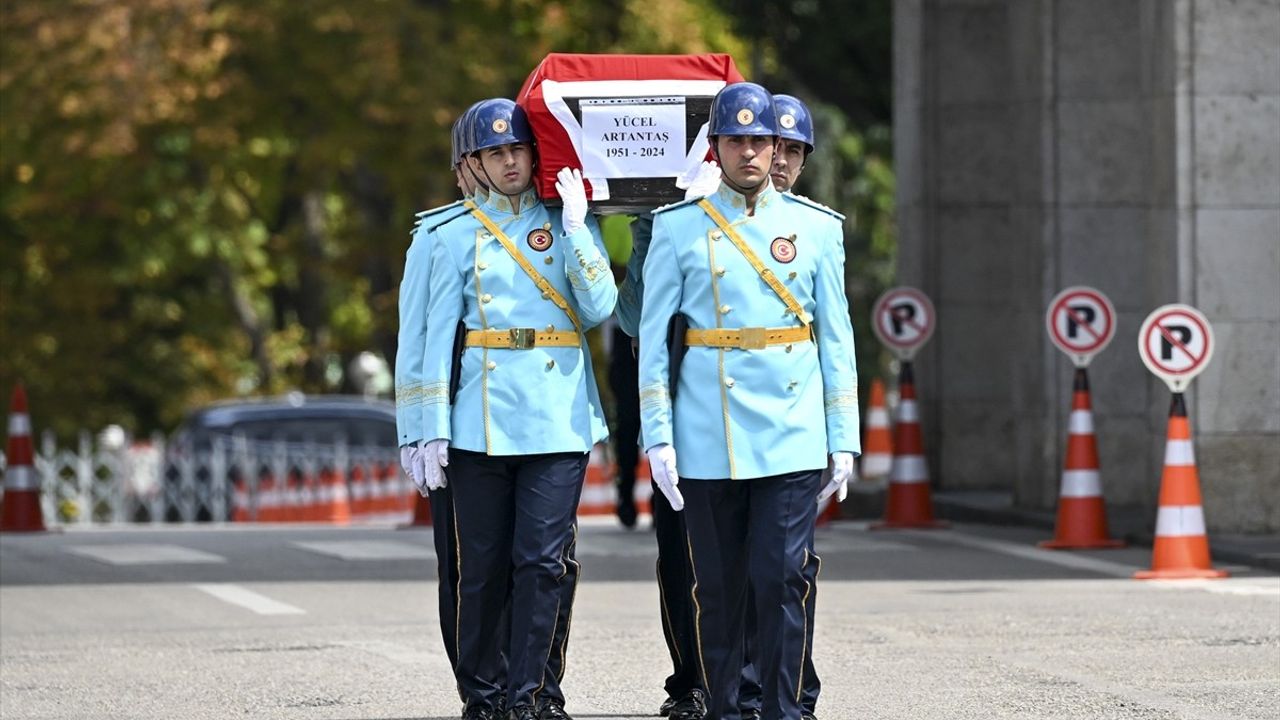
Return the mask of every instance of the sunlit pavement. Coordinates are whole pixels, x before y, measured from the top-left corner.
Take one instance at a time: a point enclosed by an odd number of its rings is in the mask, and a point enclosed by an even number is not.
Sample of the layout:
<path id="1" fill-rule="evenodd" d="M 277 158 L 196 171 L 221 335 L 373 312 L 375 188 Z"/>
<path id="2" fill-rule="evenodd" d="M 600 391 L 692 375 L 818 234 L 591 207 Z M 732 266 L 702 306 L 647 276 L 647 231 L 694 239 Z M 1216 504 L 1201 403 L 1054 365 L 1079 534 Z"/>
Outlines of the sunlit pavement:
<path id="1" fill-rule="evenodd" d="M 460 709 L 439 637 L 430 532 L 386 527 L 237 527 L 121 528 L 0 536 L 0 718 L 332 718 L 377 720 L 456 717 Z M 1280 576 L 1233 565 L 1233 578 L 1217 581 L 1139 582 L 1128 577 L 1151 561 L 1147 547 L 1083 553 L 1036 550 L 1043 530 L 958 524 L 949 530 L 878 532 L 848 521 L 819 531 L 818 552 L 823 558 L 814 658 L 824 683 L 819 718 L 1280 718 Z M 580 718 L 654 716 L 669 663 L 659 629 L 654 537 L 646 530 L 627 532 L 608 519 L 584 523 L 578 547 L 584 578 L 577 595 L 565 687 L 571 713 Z"/>

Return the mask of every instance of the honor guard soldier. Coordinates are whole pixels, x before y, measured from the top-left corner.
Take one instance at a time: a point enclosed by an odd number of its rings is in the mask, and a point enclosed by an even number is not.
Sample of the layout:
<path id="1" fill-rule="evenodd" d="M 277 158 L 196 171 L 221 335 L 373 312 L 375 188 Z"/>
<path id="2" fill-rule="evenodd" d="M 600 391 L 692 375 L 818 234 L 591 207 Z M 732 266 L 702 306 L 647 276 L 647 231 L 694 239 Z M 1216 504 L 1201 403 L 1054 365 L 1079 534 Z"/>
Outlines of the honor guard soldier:
<path id="1" fill-rule="evenodd" d="M 663 684 L 667 697 L 658 713 L 674 720 L 702 720 L 706 713 L 705 691 L 698 666 L 694 609 L 690 592 L 692 585 L 683 515 L 674 509 L 663 493 L 657 492 L 650 498 L 653 524 L 658 547 L 657 574 L 660 596 L 660 616 L 664 637 L 672 663 L 672 671 Z M 630 337 L 638 337 L 643 293 L 643 269 L 652 236 L 653 216 L 649 213 L 642 213 L 631 223 L 632 253 L 627 263 L 626 274 L 618 290 L 617 318 L 620 329 Z M 699 199 L 714 192 L 720 185 L 720 171 L 714 162 L 703 162 L 686 191 L 685 200 Z"/>
<path id="2" fill-rule="evenodd" d="M 790 95 L 774 94 L 774 106 L 778 120 L 779 138 L 771 171 L 771 178 L 775 189 L 783 193 L 791 191 L 804 168 L 807 158 L 816 145 L 812 116 L 807 106 L 799 99 Z M 744 720 L 760 720 L 762 691 L 752 660 L 755 654 L 756 636 L 754 620 L 754 600 L 749 596 L 745 638 L 746 661 L 744 668 L 739 704 Z M 816 705 L 821 686 L 812 658 L 812 644 L 817 592 L 810 592 L 805 601 L 806 634 L 801 698 L 802 720 L 816 720 Z M 822 560 L 815 552 L 813 535 L 811 533 L 807 548 L 810 559 L 804 569 L 806 581 L 814 588 Z M 833 212 L 834 216 L 843 223 L 844 216 Z M 845 499 L 841 488 L 840 502 Z"/>
<path id="3" fill-rule="evenodd" d="M 426 332 L 426 314 L 434 232 L 441 226 L 467 213 L 464 202 L 475 195 L 479 187 L 472 174 L 463 164 L 463 158 L 470 153 L 465 132 L 467 116 L 465 112 L 451 127 L 451 168 L 464 199 L 417 214 L 400 289 L 399 307 L 400 321 L 395 371 L 397 426 L 401 444 L 401 463 L 421 494 L 430 496 L 433 540 L 437 561 L 439 620 L 446 653 L 452 668 L 456 665 L 455 643 L 456 631 L 456 548 L 451 491 L 440 474 L 434 474 L 432 483 L 428 484 L 423 447 L 422 377 Z"/>
<path id="4" fill-rule="evenodd" d="M 708 694 L 708 717 L 737 719 L 743 660 L 743 629 L 748 583 L 755 596 L 757 639 L 755 666 L 761 682 L 763 718 L 799 720 L 807 622 L 803 606 L 813 588 L 805 573 L 819 495 L 847 484 L 859 446 L 853 338 L 843 280 L 843 241 L 840 222 L 826 208 L 774 189 L 769 176 L 779 132 L 772 96 L 758 84 L 738 83 L 725 87 L 713 100 L 708 134 L 724 175 L 720 187 L 709 197 L 656 211 L 652 238 L 645 264 L 640 336 L 640 396 L 644 442 L 655 484 L 677 510 L 684 506 L 690 552 L 700 672 Z M 683 317 L 685 350 L 672 353 L 668 338 L 673 319 Z M 819 487 L 829 456 L 832 473 L 827 488 Z M 672 359 L 680 360 L 678 376 L 671 377 Z"/>
<path id="5" fill-rule="evenodd" d="M 616 290 L 594 218 L 590 218 L 580 172 L 563 169 L 556 185 L 565 207 L 559 212 L 548 211 L 531 186 L 536 153 L 525 113 L 510 100 L 492 99 L 477 105 L 469 120 L 472 153 L 467 162 L 489 188 L 482 203 L 466 203 L 469 215 L 437 228 L 433 254 L 422 395 L 427 476 L 446 472 L 453 494 L 458 553 L 457 677 L 465 705 L 464 718 L 492 718 L 505 694 L 508 719 L 566 718 L 559 683 L 565 645 L 555 641 L 573 594 L 566 592 L 576 528 L 576 509 L 591 447 L 608 436 L 583 332 L 608 317 L 616 302 Z M 505 693 L 501 677 L 499 619 L 510 595 L 510 616 Z M 548 671 L 549 655 L 559 652 L 559 672 Z M 449 397 L 456 368 L 456 398 Z"/>

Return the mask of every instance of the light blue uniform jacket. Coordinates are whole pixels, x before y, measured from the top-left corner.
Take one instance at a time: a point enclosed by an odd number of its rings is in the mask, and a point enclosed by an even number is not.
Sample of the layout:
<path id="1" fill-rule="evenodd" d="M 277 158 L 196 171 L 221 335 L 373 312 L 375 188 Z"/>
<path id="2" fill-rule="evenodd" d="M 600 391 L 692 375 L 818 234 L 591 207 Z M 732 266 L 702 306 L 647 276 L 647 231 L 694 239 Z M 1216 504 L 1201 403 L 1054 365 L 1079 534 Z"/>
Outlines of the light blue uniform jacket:
<path id="1" fill-rule="evenodd" d="M 427 439 L 450 439 L 451 447 L 499 456 L 588 451 L 608 434 L 585 337 L 577 347 L 536 347 L 529 349 L 467 348 L 463 354 L 459 390 L 453 406 L 449 404 L 448 392 L 455 327 L 461 318 L 469 329 L 532 328 L 536 330 L 573 331 L 568 315 L 547 298 L 494 237 L 469 214 L 436 229 L 428 308 L 423 400 L 423 436 Z M 584 331 L 599 324 L 614 311 L 617 293 L 596 220 L 588 215 L 586 226 L 565 237 L 559 211 L 549 211 L 531 190 L 513 201 L 493 192 L 481 207 L 518 249 L 577 312 Z M 551 245 L 539 251 L 529 239 L 535 231 L 551 232 Z"/>
<path id="2" fill-rule="evenodd" d="M 431 268 L 431 234 L 437 226 L 452 219 L 464 210 L 462 200 L 422 212 L 416 214 L 399 293 L 399 319 L 398 342 L 394 373 L 397 433 L 399 445 L 406 446 L 422 439 L 422 376 L 426 330 L 426 310 L 428 285 Z"/>
<path id="3" fill-rule="evenodd" d="M 743 196 L 724 185 L 708 198 L 813 318 L 815 340 L 753 350 L 689 347 L 681 368 L 674 408 L 668 392 L 668 323 L 675 313 L 685 314 L 690 328 L 796 327 L 801 324 L 708 215 L 693 202 L 655 211 L 652 238 L 643 267 L 643 305 L 640 324 L 639 387 L 644 447 L 674 443 L 680 477 L 696 479 L 750 479 L 827 467 L 827 453 L 838 451 L 860 453 L 859 418 L 853 335 L 844 285 L 844 256 L 841 224 L 833 212 L 807 200 L 766 187 L 758 197 L 754 216 L 746 214 Z M 778 238 L 790 238 L 796 251 L 789 263 L 776 260 L 770 248 Z"/>

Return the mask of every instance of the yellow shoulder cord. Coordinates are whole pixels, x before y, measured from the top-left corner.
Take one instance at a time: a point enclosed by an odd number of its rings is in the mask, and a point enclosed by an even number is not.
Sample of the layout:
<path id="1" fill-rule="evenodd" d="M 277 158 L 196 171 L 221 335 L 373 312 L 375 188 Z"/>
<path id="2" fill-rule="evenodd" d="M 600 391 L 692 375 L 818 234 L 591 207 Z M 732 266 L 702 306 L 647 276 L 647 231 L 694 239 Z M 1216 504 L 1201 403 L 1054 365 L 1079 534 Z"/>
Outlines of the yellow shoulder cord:
<path id="1" fill-rule="evenodd" d="M 799 320 L 807 328 L 812 321 L 812 316 L 806 312 L 794 296 L 769 268 L 764 264 L 726 220 L 723 216 L 706 198 L 697 203 L 726 235 L 761 277 Z"/>
<path id="2" fill-rule="evenodd" d="M 464 204 L 470 212 L 502 245 L 522 269 L 533 281 L 546 298 L 550 300 L 566 313 L 578 334 L 582 335 L 582 329 L 580 321 L 575 312 L 564 297 L 554 288 L 548 280 L 539 273 L 528 260 L 515 246 L 507 235 L 477 206 L 472 201 L 468 201 Z"/>

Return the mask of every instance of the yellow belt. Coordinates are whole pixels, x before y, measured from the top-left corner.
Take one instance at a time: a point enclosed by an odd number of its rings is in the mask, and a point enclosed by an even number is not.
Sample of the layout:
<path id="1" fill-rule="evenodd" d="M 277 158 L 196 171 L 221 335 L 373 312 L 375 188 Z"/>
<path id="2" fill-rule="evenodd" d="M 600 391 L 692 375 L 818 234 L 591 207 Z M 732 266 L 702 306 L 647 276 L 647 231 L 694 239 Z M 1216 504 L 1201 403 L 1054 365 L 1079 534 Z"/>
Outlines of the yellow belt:
<path id="1" fill-rule="evenodd" d="M 506 330 L 491 329 L 487 330 L 468 330 L 466 337 L 466 346 L 505 349 L 530 349 L 536 347 L 578 347 L 581 339 L 576 331 L 538 331 L 533 328 L 513 328 Z"/>
<path id="2" fill-rule="evenodd" d="M 700 329 L 688 329 L 685 336 L 686 345 L 725 348 L 752 349 L 762 349 L 768 346 L 789 344 L 811 340 L 810 329 L 806 327 L 789 327 L 785 328 Z"/>

